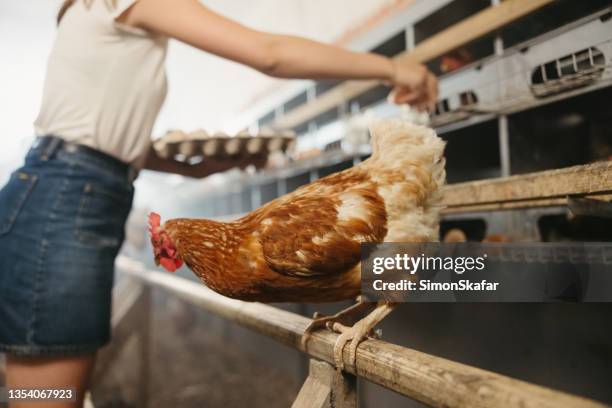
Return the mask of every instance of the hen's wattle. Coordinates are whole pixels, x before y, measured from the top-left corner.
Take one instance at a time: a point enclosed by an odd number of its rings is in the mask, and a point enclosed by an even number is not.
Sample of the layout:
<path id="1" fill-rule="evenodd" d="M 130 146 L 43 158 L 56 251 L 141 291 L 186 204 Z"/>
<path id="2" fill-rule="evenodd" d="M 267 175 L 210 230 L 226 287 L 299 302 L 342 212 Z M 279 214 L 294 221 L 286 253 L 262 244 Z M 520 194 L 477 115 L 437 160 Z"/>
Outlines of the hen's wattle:
<path id="1" fill-rule="evenodd" d="M 183 265 L 183 261 L 178 255 L 175 247 L 170 238 L 161 226 L 161 219 L 160 215 L 152 211 L 149 215 L 149 232 L 154 253 L 156 265 L 160 265 L 170 272 L 174 272 Z"/>

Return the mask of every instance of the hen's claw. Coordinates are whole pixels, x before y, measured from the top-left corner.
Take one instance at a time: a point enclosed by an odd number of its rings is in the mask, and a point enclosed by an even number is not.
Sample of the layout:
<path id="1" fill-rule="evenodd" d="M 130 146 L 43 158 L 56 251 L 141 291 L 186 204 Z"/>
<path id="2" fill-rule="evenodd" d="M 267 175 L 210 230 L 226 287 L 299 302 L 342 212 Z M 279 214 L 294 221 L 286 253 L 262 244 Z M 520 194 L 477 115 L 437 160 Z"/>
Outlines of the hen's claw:
<path id="1" fill-rule="evenodd" d="M 374 303 L 359 301 L 359 302 L 331 316 L 325 316 L 317 312 L 314 313 L 313 320 L 306 328 L 300 342 L 303 350 L 306 350 L 307 343 L 312 335 L 313 331 L 327 327 L 330 331 L 333 329 L 329 326 L 335 323 L 341 323 L 344 325 L 351 325 L 373 309 L 375 305 Z"/>
<path id="2" fill-rule="evenodd" d="M 333 351 L 335 364 L 338 370 L 344 370 L 344 361 L 343 354 L 346 343 L 350 341 L 349 348 L 349 365 L 355 366 L 357 348 L 360 343 L 367 338 L 379 338 L 376 332 L 360 321 L 352 327 L 348 327 L 338 323 L 333 324 L 332 330 L 340 334 L 336 340 Z"/>
<path id="3" fill-rule="evenodd" d="M 357 348 L 362 340 L 367 337 L 378 338 L 379 334 L 373 328 L 382 320 L 394 309 L 395 304 L 385 301 L 380 301 L 377 303 L 360 302 L 332 316 L 322 316 L 316 312 L 315 318 L 305 330 L 301 343 L 303 350 L 306 350 L 307 343 L 311 336 L 313 331 L 321 328 L 326 327 L 330 330 L 340 334 L 336 340 L 333 351 L 335 364 L 338 370 L 344 370 L 344 365 L 343 352 L 346 345 L 350 340 L 349 349 L 349 364 L 354 367 L 355 363 Z M 364 316 L 364 312 L 371 312 Z"/>
<path id="4" fill-rule="evenodd" d="M 352 326 L 348 327 L 340 323 L 333 323 L 332 330 L 336 332 L 341 333 L 336 340 L 333 351 L 335 364 L 338 370 L 344 370 L 344 361 L 343 354 L 346 343 L 350 341 L 349 348 L 349 365 L 355 366 L 357 349 L 362 340 L 368 337 L 378 337 L 374 327 L 381 321 L 394 309 L 395 305 L 388 302 L 380 302 L 375 310 Z"/>
<path id="5" fill-rule="evenodd" d="M 327 325 L 335 320 L 333 319 L 338 315 L 328 316 L 322 316 L 319 312 L 315 312 L 313 316 L 313 320 L 305 329 L 301 339 L 301 348 L 305 351 L 308 342 L 314 331 L 315 331 L 329 326 Z"/>

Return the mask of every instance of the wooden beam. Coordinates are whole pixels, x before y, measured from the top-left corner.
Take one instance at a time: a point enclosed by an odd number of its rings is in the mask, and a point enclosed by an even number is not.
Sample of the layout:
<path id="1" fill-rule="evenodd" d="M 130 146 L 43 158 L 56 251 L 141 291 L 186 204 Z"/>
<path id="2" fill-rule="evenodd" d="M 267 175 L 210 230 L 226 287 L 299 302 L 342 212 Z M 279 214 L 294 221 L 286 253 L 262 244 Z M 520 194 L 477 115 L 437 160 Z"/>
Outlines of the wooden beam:
<path id="1" fill-rule="evenodd" d="M 337 107 L 345 101 L 349 100 L 379 85 L 380 81 L 367 80 L 362 81 L 346 81 L 326 92 L 313 101 L 305 104 L 291 111 L 274 122 L 272 127 L 282 129 L 292 129 L 312 119 L 318 115 L 336 107 Z"/>
<path id="2" fill-rule="evenodd" d="M 492 203 L 460 206 L 456 206 L 444 208 L 441 213 L 445 215 L 480 212 L 486 212 L 534 208 L 557 207 L 567 207 L 569 203 L 569 197 L 565 197 L 563 198 L 546 199 L 509 202 Z M 602 201 L 612 201 L 612 194 L 605 194 L 601 195 L 586 195 L 581 197 Z"/>
<path id="3" fill-rule="evenodd" d="M 330 364 L 326 362 L 310 359 L 309 370 L 309 374 L 291 408 L 357 408 L 356 376 L 344 373 L 340 373 Z"/>
<path id="4" fill-rule="evenodd" d="M 444 192 L 443 203 L 446 207 L 444 213 L 453 213 L 551 206 L 567 204 L 567 197 L 574 197 L 579 196 L 603 200 L 610 199 L 612 195 L 612 162 L 600 162 L 591 164 L 495 179 L 490 179 L 471 182 L 452 184 L 445 187 Z"/>
<path id="5" fill-rule="evenodd" d="M 343 357 L 348 372 L 431 406 L 440 407 L 468 407 L 472 408 L 489 407 L 525 408 L 546 407 L 555 408 L 574 407 L 593 408 L 606 406 L 595 401 L 521 381 L 495 373 L 378 340 L 368 339 L 358 347 L 355 365 L 350 364 L 347 348 Z M 333 347 L 338 335 L 325 330 L 315 332 L 309 341 L 307 350 L 302 350 L 300 340 L 311 319 L 266 305 L 258 303 L 249 303 L 231 299 L 218 295 L 201 284 L 160 272 L 146 270 L 143 264 L 119 256 L 117 263 L 118 271 L 139 279 L 145 283 L 168 291 L 192 304 L 294 348 L 301 350 L 313 357 L 333 364 Z"/>
<path id="6" fill-rule="evenodd" d="M 554 1 L 555 0 L 506 0 L 497 5 L 483 10 L 459 22 L 422 42 L 411 51 L 399 55 L 397 59 L 408 59 L 419 62 L 426 62 L 443 55 L 459 47 L 484 36 L 513 22 Z"/>
<path id="7" fill-rule="evenodd" d="M 499 29 L 508 24 L 554 1 L 555 0 L 507 0 L 483 10 L 442 31 L 419 44 L 413 50 L 397 55 L 396 59 L 408 59 L 418 62 L 427 62 L 459 47 Z M 325 93 L 313 101 L 293 110 L 274 122 L 273 126 L 280 128 L 294 128 L 324 112 L 338 106 L 343 102 L 349 100 L 374 88 L 383 82 L 375 80 L 366 81 L 346 81 Z"/>

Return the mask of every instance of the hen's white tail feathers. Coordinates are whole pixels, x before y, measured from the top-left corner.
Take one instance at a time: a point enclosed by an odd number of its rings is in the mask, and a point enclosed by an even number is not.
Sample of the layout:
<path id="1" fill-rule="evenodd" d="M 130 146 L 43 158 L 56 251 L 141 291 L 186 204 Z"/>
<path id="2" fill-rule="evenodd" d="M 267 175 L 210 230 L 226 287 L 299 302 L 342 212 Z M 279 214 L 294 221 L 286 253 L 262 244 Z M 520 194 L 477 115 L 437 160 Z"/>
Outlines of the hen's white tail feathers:
<path id="1" fill-rule="evenodd" d="M 439 189 L 445 184 L 446 177 L 444 152 L 445 142 L 437 136 L 433 129 L 401 120 L 384 120 L 371 126 L 372 142 L 372 162 L 377 166 L 397 170 L 404 170 L 408 173 L 412 173 L 415 165 L 430 175 L 434 188 L 430 193 L 429 203 L 433 205 L 440 201 Z"/>
<path id="2" fill-rule="evenodd" d="M 438 237 L 438 225 L 441 206 L 441 189 L 446 179 L 444 152 L 445 142 L 430 128 L 399 120 L 387 120 L 375 124 L 371 129 L 373 154 L 369 166 L 380 171 L 372 171 L 370 176 L 378 178 L 381 186 L 378 190 L 385 202 L 388 231 L 385 241 L 394 242 L 411 242 L 416 238 L 422 241 L 436 241 Z M 394 178 L 399 174 L 403 174 L 404 178 Z"/>
<path id="3" fill-rule="evenodd" d="M 437 136 L 433 129 L 401 120 L 393 119 L 395 120 L 386 120 L 375 123 L 370 128 L 372 143 L 372 158 L 386 160 L 395 160 L 404 158 L 408 158 L 424 163 L 436 162 L 443 157 L 445 142 Z"/>

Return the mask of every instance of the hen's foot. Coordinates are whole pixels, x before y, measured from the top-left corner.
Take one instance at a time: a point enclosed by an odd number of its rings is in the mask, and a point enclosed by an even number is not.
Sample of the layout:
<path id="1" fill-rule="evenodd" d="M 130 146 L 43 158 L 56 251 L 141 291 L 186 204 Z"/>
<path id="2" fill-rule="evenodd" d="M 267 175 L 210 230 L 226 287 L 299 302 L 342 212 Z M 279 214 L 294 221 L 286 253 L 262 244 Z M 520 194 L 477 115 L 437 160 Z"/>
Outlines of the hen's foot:
<path id="1" fill-rule="evenodd" d="M 358 298 L 358 303 L 355 304 L 331 316 L 324 316 L 316 312 L 313 317 L 314 320 L 311 322 L 305 330 L 301 340 L 301 345 L 303 350 L 306 350 L 307 343 L 313 332 L 326 327 L 331 330 L 334 323 L 339 323 L 345 326 L 351 326 L 356 322 L 375 309 L 376 304 L 371 302 L 364 302 Z"/>
<path id="2" fill-rule="evenodd" d="M 395 308 L 395 304 L 384 301 L 380 301 L 371 313 L 350 327 L 337 322 L 333 323 L 331 329 L 336 332 L 340 333 L 334 346 L 334 358 L 337 369 L 344 370 L 344 362 L 343 353 L 346 345 L 350 340 L 349 349 L 349 364 L 355 366 L 357 348 L 361 342 L 368 336 L 372 337 L 374 327 L 381 321 Z"/>

